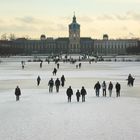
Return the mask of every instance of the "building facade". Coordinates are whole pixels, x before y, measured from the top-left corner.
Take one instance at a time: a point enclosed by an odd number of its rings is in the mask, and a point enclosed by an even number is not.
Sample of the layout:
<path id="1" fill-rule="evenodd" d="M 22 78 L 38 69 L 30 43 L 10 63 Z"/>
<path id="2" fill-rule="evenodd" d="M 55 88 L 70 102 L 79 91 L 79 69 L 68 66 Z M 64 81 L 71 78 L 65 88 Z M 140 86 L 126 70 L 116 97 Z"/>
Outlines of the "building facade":
<path id="1" fill-rule="evenodd" d="M 69 37 L 63 37 L 55 39 L 52 37 L 46 37 L 45 35 L 41 35 L 40 39 L 38 40 L 31 40 L 23 38 L 19 38 L 13 41 L 11 41 L 7 42 L 5 46 L 9 47 L 10 44 L 10 49 L 18 50 L 17 52 L 20 54 L 28 55 L 35 54 L 78 54 L 97 55 L 101 56 L 106 55 L 126 55 L 127 53 L 127 48 L 131 47 L 135 47 L 139 46 L 139 40 L 137 39 L 115 39 L 117 40 L 109 39 L 109 38 L 107 34 L 103 35 L 103 39 L 93 39 L 89 37 L 81 37 L 80 34 L 80 24 L 77 23 L 76 17 L 74 14 L 71 25 L 70 23 L 69 26 Z M 0 44 L 0 50 L 1 48 L 1 42 Z"/>
<path id="2" fill-rule="evenodd" d="M 102 39 L 104 40 L 94 40 L 94 54 L 101 55 L 99 56 L 106 55 L 127 55 L 127 48 L 132 47 L 137 47 L 138 45 L 138 40 L 134 39 L 122 39 L 114 40 L 110 39 L 106 40 Z"/>

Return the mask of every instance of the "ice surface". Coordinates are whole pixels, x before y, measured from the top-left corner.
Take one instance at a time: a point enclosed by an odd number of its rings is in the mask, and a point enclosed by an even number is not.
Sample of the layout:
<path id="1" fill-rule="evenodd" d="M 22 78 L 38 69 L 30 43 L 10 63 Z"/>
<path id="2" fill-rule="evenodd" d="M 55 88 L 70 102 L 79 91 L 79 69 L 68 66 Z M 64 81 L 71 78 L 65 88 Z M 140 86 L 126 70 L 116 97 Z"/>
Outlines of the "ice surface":
<path id="1" fill-rule="evenodd" d="M 43 67 L 39 69 L 39 62 L 26 62 L 25 69 L 22 70 L 20 62 L 4 62 L 0 64 L 0 140 L 140 140 L 140 134 L 139 132 L 140 128 L 140 79 L 140 62 L 101 62 L 89 64 L 88 62 L 84 62 L 81 69 L 76 69 L 75 65 L 67 63 L 60 63 L 60 68 L 56 76 L 52 76 L 52 69 L 57 66 L 53 63 L 48 64 L 43 61 Z M 121 85 L 121 98 L 115 98 L 115 89 L 113 89 L 113 96 L 104 98 L 103 97 L 97 98 L 95 97 L 94 84 L 98 81 L 102 82 L 104 79 L 108 85 L 110 79 L 114 84 L 118 81 Z M 54 87 L 54 92 L 50 94 L 48 91 L 48 81 L 51 77 L 55 79 L 60 77 L 64 74 L 66 78 L 66 84 L 64 88 L 60 87 L 60 92 L 56 93 Z M 87 90 L 86 103 L 81 102 L 77 103 L 75 93 L 77 89 L 80 89 L 84 85 Z M 74 94 L 72 98 L 72 103 L 67 103 L 67 98 L 65 92 L 70 84 L 74 90 Z M 17 85 L 20 86 L 22 93 L 21 100 L 18 102 L 15 101 L 14 90 Z M 130 72 L 135 78 L 134 87 L 128 87 L 126 79 Z M 41 78 L 41 84 L 38 88 L 36 85 L 36 79 L 39 74 Z M 108 97 L 108 90 L 107 95 Z"/>

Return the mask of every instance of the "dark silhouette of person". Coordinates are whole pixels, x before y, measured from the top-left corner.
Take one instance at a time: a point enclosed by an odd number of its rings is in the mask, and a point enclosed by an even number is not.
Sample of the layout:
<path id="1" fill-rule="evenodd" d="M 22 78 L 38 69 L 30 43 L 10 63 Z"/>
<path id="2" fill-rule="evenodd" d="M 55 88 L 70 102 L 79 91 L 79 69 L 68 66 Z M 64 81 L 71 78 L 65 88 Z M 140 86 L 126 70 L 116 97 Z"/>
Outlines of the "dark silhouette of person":
<path id="1" fill-rule="evenodd" d="M 128 82 L 128 84 L 127 82 L 128 86 L 133 86 L 135 78 L 134 79 L 130 73 L 128 76 L 128 80 L 127 78 Z"/>
<path id="2" fill-rule="evenodd" d="M 78 89 L 76 93 L 77 102 L 79 102 L 81 93 L 80 93 Z"/>
<path id="3" fill-rule="evenodd" d="M 53 88 L 54 84 L 53 78 L 51 78 L 48 83 L 49 88 L 49 92 L 53 92 Z"/>
<path id="4" fill-rule="evenodd" d="M 52 73 L 54 74 L 52 75 L 56 75 L 57 71 L 57 69 L 55 67 Z"/>
<path id="5" fill-rule="evenodd" d="M 131 77 L 132 77 L 130 73 L 128 76 L 128 80 L 127 78 L 128 82 L 127 85 L 130 86 L 131 84 L 130 80 L 131 82 Z"/>
<path id="6" fill-rule="evenodd" d="M 55 82 L 56 90 L 56 92 L 59 92 L 60 82 L 59 78 L 57 78 Z"/>
<path id="7" fill-rule="evenodd" d="M 37 78 L 37 86 L 41 85 L 40 84 L 41 79 L 39 75 Z"/>
<path id="8" fill-rule="evenodd" d="M 42 60 L 40 63 L 40 68 L 42 68 Z"/>
<path id="9" fill-rule="evenodd" d="M 68 98 L 68 102 L 71 102 L 71 96 L 73 95 L 73 91 L 71 87 L 70 85 L 66 92 Z"/>
<path id="10" fill-rule="evenodd" d="M 99 80 L 95 85 L 94 87 L 96 94 L 97 97 L 99 97 L 101 85 L 100 86 Z"/>
<path id="11" fill-rule="evenodd" d="M 58 62 L 57 65 L 57 69 L 59 69 L 60 64 Z"/>
<path id="12" fill-rule="evenodd" d="M 112 82 L 110 81 L 108 88 L 109 92 L 109 96 L 111 97 L 112 96 L 112 92 L 113 86 Z"/>
<path id="13" fill-rule="evenodd" d="M 82 98 L 82 102 L 85 102 L 85 96 L 87 93 L 83 85 L 81 91 Z"/>
<path id="14" fill-rule="evenodd" d="M 81 63 L 79 63 L 79 68 L 81 68 Z"/>
<path id="15" fill-rule="evenodd" d="M 24 63 L 22 66 L 22 69 L 24 69 Z"/>
<path id="16" fill-rule="evenodd" d="M 62 87 L 64 87 L 65 81 L 66 81 L 64 75 L 62 75 L 61 79 L 61 83 Z"/>
<path id="17" fill-rule="evenodd" d="M 21 61 L 22 67 L 22 69 L 24 69 L 25 61 Z"/>
<path id="18" fill-rule="evenodd" d="M 104 80 L 102 84 L 103 96 L 106 97 L 106 87 L 107 87 L 105 82 Z"/>
<path id="19" fill-rule="evenodd" d="M 116 97 L 119 97 L 120 95 L 121 85 L 117 82 L 115 87 L 116 89 Z"/>
<path id="20" fill-rule="evenodd" d="M 24 65 L 24 61 L 21 61 L 21 64 Z"/>
<path id="21" fill-rule="evenodd" d="M 16 101 L 19 101 L 19 98 L 21 94 L 21 91 L 19 87 L 17 86 L 15 89 Z"/>

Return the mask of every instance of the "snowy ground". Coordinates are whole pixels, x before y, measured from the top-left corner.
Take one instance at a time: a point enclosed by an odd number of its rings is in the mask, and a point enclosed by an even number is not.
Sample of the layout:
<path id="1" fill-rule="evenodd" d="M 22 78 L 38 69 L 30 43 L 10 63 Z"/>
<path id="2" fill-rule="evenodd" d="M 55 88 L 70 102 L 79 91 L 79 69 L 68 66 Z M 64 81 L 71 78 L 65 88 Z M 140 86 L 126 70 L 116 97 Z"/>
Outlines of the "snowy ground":
<path id="1" fill-rule="evenodd" d="M 82 63 L 82 68 L 77 70 L 73 64 L 60 63 L 60 68 L 56 76 L 52 76 L 52 70 L 56 65 L 53 63 L 48 64 L 44 62 L 42 70 L 39 67 L 39 62 L 33 63 L 34 62 L 26 63 L 24 71 L 21 68 L 21 62 L 5 62 L 0 64 L 0 140 L 71 140 L 140 140 L 140 120 L 139 122 L 140 114 L 140 62 L 103 62 L 88 64 L 90 63 Z M 110 79 L 114 84 L 119 81 L 122 87 L 120 99 L 115 97 L 115 89 L 113 89 L 113 96 L 104 98 L 103 97 L 97 98 L 95 97 L 94 84 L 98 81 L 102 82 L 104 79 L 108 85 Z M 67 103 L 67 98 L 65 92 L 70 84 L 74 90 L 74 93 L 84 85 L 87 90 L 88 94 L 86 97 L 86 103 L 81 102 L 77 103 L 75 93 L 72 98 L 72 103 Z M 66 84 L 64 88 L 60 88 L 60 92 L 56 94 L 55 89 L 52 94 L 48 93 L 48 81 L 51 77 L 55 79 L 60 77 L 64 74 L 66 78 Z M 127 87 L 127 83 L 126 78 L 130 72 L 136 79 L 133 88 Z M 21 100 L 18 102 L 15 101 L 14 90 L 17 85 L 20 86 L 22 93 Z M 42 80 L 39 87 L 36 86 L 36 79 L 39 74 Z"/>

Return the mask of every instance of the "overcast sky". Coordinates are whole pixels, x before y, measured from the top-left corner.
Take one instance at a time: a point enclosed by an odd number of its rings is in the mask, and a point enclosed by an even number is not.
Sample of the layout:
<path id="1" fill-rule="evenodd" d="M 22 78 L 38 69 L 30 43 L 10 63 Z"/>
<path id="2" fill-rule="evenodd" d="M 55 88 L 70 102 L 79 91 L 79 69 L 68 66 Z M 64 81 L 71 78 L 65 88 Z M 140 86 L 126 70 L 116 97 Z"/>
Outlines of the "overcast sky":
<path id="1" fill-rule="evenodd" d="M 97 38 L 101 38 L 104 33 L 108 34 L 110 38 L 129 38 L 140 37 L 140 0 L 0 0 L 0 35 L 6 33 L 8 34 L 13 33 L 17 36 L 22 37 L 27 35 L 33 38 L 39 38 L 41 34 L 45 34 L 48 37 L 68 37 L 68 26 L 72 21 L 74 10 L 76 14 L 77 21 L 81 26 L 81 36 L 88 37 Z"/>

